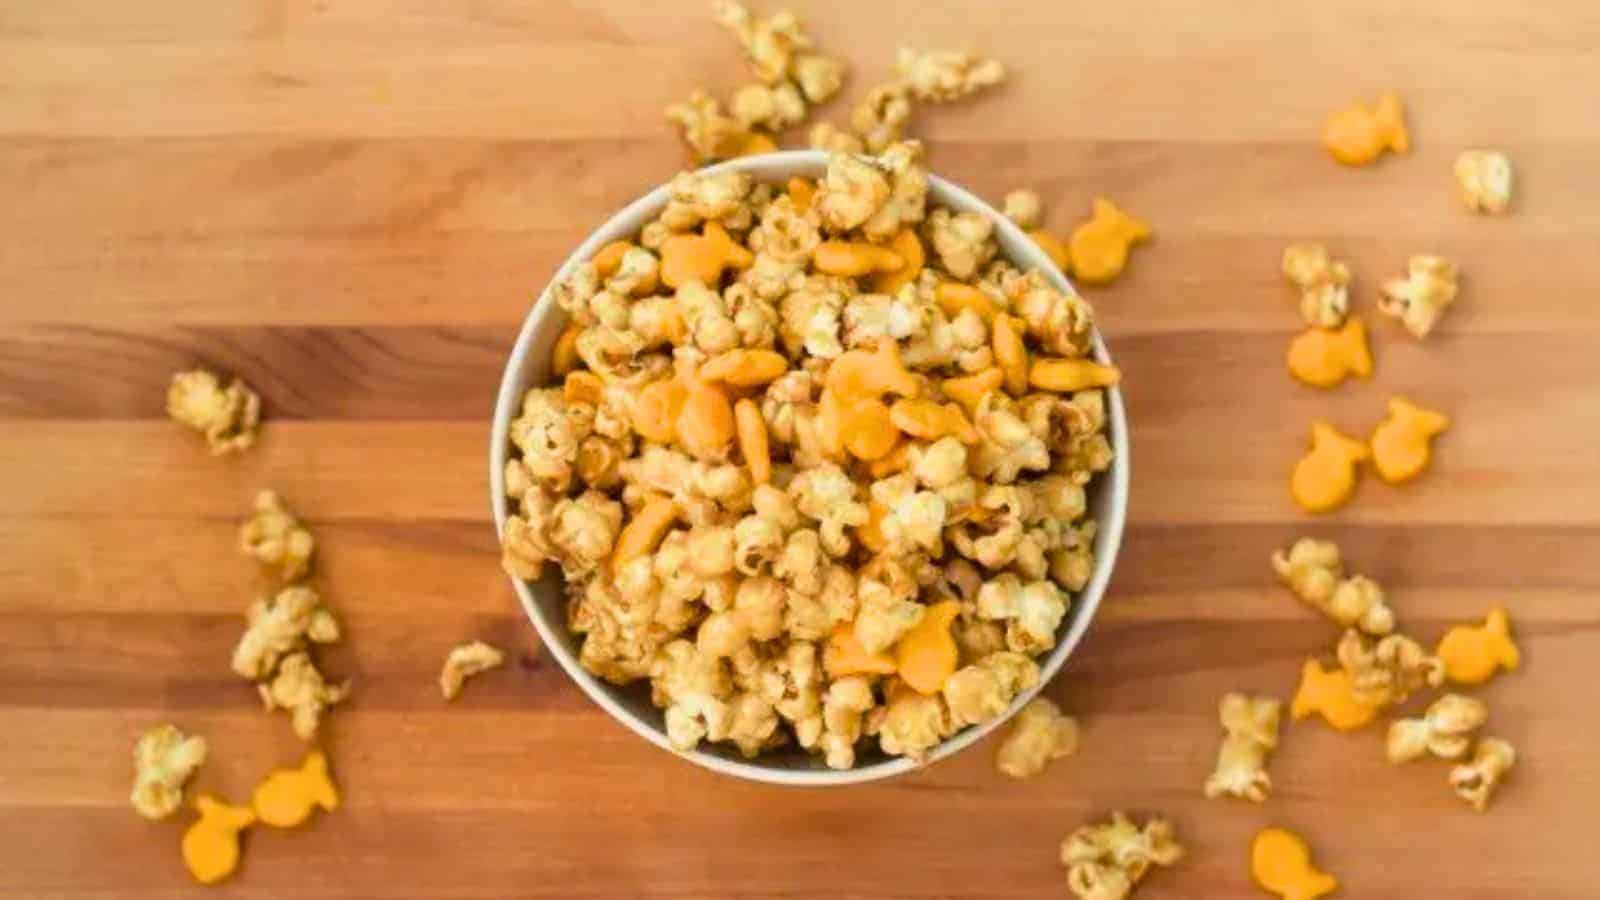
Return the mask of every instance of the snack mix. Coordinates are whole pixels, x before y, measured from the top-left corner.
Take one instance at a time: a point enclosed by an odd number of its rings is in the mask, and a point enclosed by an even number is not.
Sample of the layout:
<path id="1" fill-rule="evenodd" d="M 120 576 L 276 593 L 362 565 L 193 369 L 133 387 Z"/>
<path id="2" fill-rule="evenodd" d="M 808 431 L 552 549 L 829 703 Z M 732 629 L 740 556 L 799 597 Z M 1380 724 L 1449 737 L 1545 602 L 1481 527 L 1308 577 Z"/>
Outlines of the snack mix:
<path id="1" fill-rule="evenodd" d="M 1153 865 L 1172 866 L 1184 856 L 1184 849 L 1175 839 L 1171 824 L 1164 819 L 1152 818 L 1141 827 L 1136 825 L 1121 811 L 1115 811 L 1110 823 L 1085 825 L 1075 830 L 1062 844 L 1061 859 L 1068 872 L 1068 889 L 1082 900 L 1121 900 L 1129 896 Z"/>
<path id="2" fill-rule="evenodd" d="M 1086 510 L 1086 486 L 1112 462 L 1102 387 L 1116 383 L 1117 371 L 1090 361 L 1093 313 L 1085 300 L 1001 259 L 990 219 L 929 204 L 920 143 L 888 142 L 879 156 L 833 153 L 821 178 L 760 185 L 744 173 L 683 173 L 672 180 L 669 206 L 631 243 L 572 269 L 551 290 L 572 324 L 558 345 L 560 380 L 528 391 L 509 432 L 516 451 L 504 477 L 514 505 L 503 534 L 505 568 L 516 578 L 535 580 L 553 562 L 565 577 L 570 628 L 582 637 L 580 664 L 615 685 L 648 681 L 674 746 L 687 752 L 705 741 L 730 745 L 746 756 L 797 745 L 836 769 L 852 767 L 863 735 L 887 754 L 920 759 L 957 730 L 998 716 L 1040 677 L 1036 659 L 1052 650 L 1073 594 L 1088 581 L 1096 523 Z M 904 55 L 902 88 L 916 99 L 947 100 L 989 83 L 999 70 L 964 56 Z"/>

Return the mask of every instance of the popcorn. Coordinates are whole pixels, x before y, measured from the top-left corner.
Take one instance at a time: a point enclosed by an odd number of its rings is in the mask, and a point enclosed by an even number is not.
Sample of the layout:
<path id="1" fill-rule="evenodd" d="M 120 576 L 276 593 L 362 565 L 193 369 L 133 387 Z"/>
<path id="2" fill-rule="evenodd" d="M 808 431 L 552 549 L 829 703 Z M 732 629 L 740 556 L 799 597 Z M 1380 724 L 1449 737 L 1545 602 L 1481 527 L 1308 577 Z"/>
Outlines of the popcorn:
<path id="1" fill-rule="evenodd" d="M 730 102 L 730 113 L 745 129 L 762 128 L 771 131 L 779 131 L 804 121 L 807 111 L 806 103 L 799 88 L 791 82 L 784 81 L 773 87 L 760 83 L 745 85 L 735 92 Z"/>
<path id="2" fill-rule="evenodd" d="M 1328 329 L 1336 328 L 1343 324 L 1349 308 L 1348 288 L 1350 273 L 1346 264 L 1332 260 L 1324 246 L 1313 243 L 1294 244 L 1284 250 L 1282 261 L 1282 269 L 1287 279 L 1302 290 L 1300 309 L 1301 315 L 1309 326 Z"/>
<path id="3" fill-rule="evenodd" d="M 850 131 L 844 130 L 829 122 L 817 122 L 807 133 L 807 143 L 811 148 L 826 150 L 833 153 L 860 154 L 866 152 L 866 146 L 862 138 Z"/>
<path id="4" fill-rule="evenodd" d="M 136 812 L 147 819 L 155 821 L 167 818 L 182 805 L 184 785 L 207 757 L 207 741 L 201 736 L 187 736 L 170 724 L 163 724 L 150 729 L 141 736 L 134 749 L 135 779 L 130 801 Z"/>
<path id="5" fill-rule="evenodd" d="M 1155 817 L 1138 827 L 1120 811 L 1115 811 L 1109 823 L 1085 825 L 1070 834 L 1061 846 L 1061 861 L 1068 871 L 1068 886 L 1074 895 L 1085 900 L 1121 900 L 1129 895 L 1153 865 L 1172 866 L 1184 856 L 1183 847 L 1176 842 L 1170 822 Z"/>
<path id="6" fill-rule="evenodd" d="M 1400 763 L 1414 760 L 1430 754 L 1444 759 L 1457 759 L 1466 753 L 1473 733 L 1488 720 L 1488 707 L 1481 700 L 1458 694 L 1447 694 L 1430 705 L 1421 718 L 1399 718 L 1390 725 L 1386 746 L 1386 755 L 1391 763 Z"/>
<path id="7" fill-rule="evenodd" d="M 952 719 L 957 727 L 986 722 L 1002 714 L 1018 694 L 1038 684 L 1040 672 L 1037 663 L 1024 654 L 1000 650 L 958 670 L 947 679 L 941 690 Z"/>
<path id="8" fill-rule="evenodd" d="M 665 118 L 680 128 L 684 143 L 688 146 L 697 161 L 702 163 L 739 156 L 751 137 L 751 132 L 739 121 L 726 113 L 721 103 L 702 90 L 696 89 L 685 102 L 669 105 L 665 110 Z"/>
<path id="9" fill-rule="evenodd" d="M 927 232 L 930 243 L 942 266 L 954 277 L 961 280 L 971 279 L 985 263 L 994 257 L 997 247 L 993 239 L 993 223 L 979 214 L 971 212 L 955 213 L 940 207 L 927 216 Z"/>
<path id="10" fill-rule="evenodd" d="M 903 83 L 896 81 L 878 85 L 870 89 L 861 101 L 852 108 L 849 117 L 850 130 L 860 138 L 868 151 L 876 153 L 903 139 L 913 112 L 909 88 Z"/>
<path id="11" fill-rule="evenodd" d="M 341 636 L 337 621 L 322 603 L 315 591 L 305 586 L 291 586 L 279 591 L 275 596 L 258 600 L 250 606 L 247 614 L 248 626 L 235 648 L 231 665 L 234 672 L 245 679 L 258 680 L 268 677 L 276 670 L 282 657 L 305 646 L 306 642 L 323 643 L 337 642 Z"/>
<path id="12" fill-rule="evenodd" d="M 1456 264 L 1440 256 L 1418 255 L 1409 258 L 1407 277 L 1387 280 L 1381 287 L 1378 308 L 1381 313 L 1396 319 L 1414 336 L 1420 339 L 1427 337 L 1444 313 L 1455 301 L 1458 290 L 1458 272 Z"/>
<path id="13" fill-rule="evenodd" d="M 847 65 L 840 59 L 816 53 L 805 53 L 795 56 L 790 67 L 790 73 L 800 88 L 806 100 L 813 104 L 824 103 L 838 93 L 844 82 L 847 72 Z"/>
<path id="14" fill-rule="evenodd" d="M 1395 624 L 1394 613 L 1387 604 L 1383 591 L 1377 583 L 1363 576 L 1345 577 L 1339 549 L 1334 543 L 1302 538 L 1288 549 L 1274 552 L 1272 564 L 1281 581 L 1304 602 L 1318 609 L 1340 625 L 1359 628 L 1367 634 L 1379 636 L 1391 633 Z"/>
<path id="15" fill-rule="evenodd" d="M 453 700 L 460 692 L 465 682 L 469 677 L 489 671 L 502 665 L 506 659 L 504 653 L 497 648 L 481 641 L 473 641 L 455 646 L 448 654 L 439 678 L 441 693 L 446 700 Z"/>
<path id="16" fill-rule="evenodd" d="M 813 205 L 824 227 L 835 233 L 847 232 L 863 225 L 890 199 L 891 189 L 887 178 L 867 157 L 841 153 L 835 153 L 830 156 L 826 172 L 819 184 Z"/>
<path id="17" fill-rule="evenodd" d="M 888 689 L 888 702 L 882 709 L 881 721 L 876 723 L 875 732 L 884 753 L 922 760 L 933 747 L 957 730 L 940 695 L 923 695 L 897 682 Z"/>
<path id="18" fill-rule="evenodd" d="M 864 715 L 876 705 L 871 684 L 865 676 L 853 675 L 837 679 L 828 687 L 822 710 L 824 730 L 819 741 L 827 767 L 834 769 L 850 769 L 855 764 L 855 747 L 862 733 Z"/>
<path id="19" fill-rule="evenodd" d="M 254 506 L 256 514 L 240 529 L 240 547 L 242 552 L 254 557 L 264 566 L 276 568 L 279 576 L 285 582 L 295 582 L 307 574 L 315 544 L 313 536 L 287 508 L 275 492 L 264 490 L 257 494 Z"/>
<path id="20" fill-rule="evenodd" d="M 306 742 L 316 738 L 322 716 L 326 710 L 346 699 L 350 690 L 349 681 L 339 685 L 329 685 L 304 650 L 298 650 L 283 659 L 271 681 L 260 684 L 258 690 L 266 710 L 283 709 L 291 712 L 293 729 L 296 735 Z"/>
<path id="21" fill-rule="evenodd" d="M 1043 204 L 1037 193 L 1029 189 L 1016 189 L 1006 194 L 1003 201 L 1003 214 L 1021 228 L 1026 229 L 1038 228 L 1043 218 Z"/>
<path id="22" fill-rule="evenodd" d="M 731 32 L 740 43 L 751 68 L 764 83 L 776 84 L 789 74 L 796 52 L 812 48 L 812 40 L 792 13 L 783 10 L 767 18 L 752 15 L 748 8 L 735 0 L 715 0 L 712 6 L 714 20 Z"/>
<path id="23" fill-rule="evenodd" d="M 254 444 L 260 416 L 259 396 L 237 377 L 224 389 L 218 376 L 206 370 L 195 370 L 174 374 L 168 391 L 166 407 L 169 418 L 204 435 L 213 455 L 221 455 L 250 448 Z"/>
<path id="24" fill-rule="evenodd" d="M 1271 780 L 1265 770 L 1267 753 L 1277 747 L 1282 702 L 1272 697 L 1251 697 L 1238 693 L 1229 693 L 1223 697 L 1219 705 L 1219 718 L 1226 733 L 1219 751 L 1215 770 L 1207 780 L 1204 790 L 1206 797 L 1235 796 L 1259 803 L 1264 801 L 1271 787 Z"/>
<path id="25" fill-rule="evenodd" d="M 1015 779 L 1027 779 L 1042 773 L 1051 761 L 1065 757 L 1075 752 L 1079 741 L 1079 727 L 1072 717 L 1064 715 L 1056 704 L 1045 698 L 1036 698 L 1018 712 L 1008 733 L 997 747 L 995 762 L 998 772 Z"/>
<path id="26" fill-rule="evenodd" d="M 1512 195 L 1513 171 L 1509 158 L 1501 152 L 1485 150 L 1470 150 L 1461 152 L 1454 165 L 1454 174 L 1458 184 L 1460 197 L 1470 211 L 1494 214 L 1504 213 L 1509 207 Z"/>
<path id="27" fill-rule="evenodd" d="M 1479 740 L 1472 762 L 1454 767 L 1449 774 L 1450 782 L 1457 795 L 1479 812 L 1485 811 L 1491 798 L 1506 775 L 1516 762 L 1516 752 L 1510 743 L 1499 738 L 1487 737 Z"/>
<path id="28" fill-rule="evenodd" d="M 1353 694 L 1358 702 L 1372 706 L 1384 706 L 1401 703 L 1413 692 L 1424 687 L 1438 687 L 1444 682 L 1445 666 L 1440 658 L 1430 653 L 1414 640 L 1401 634 L 1389 634 L 1371 644 L 1356 630 L 1348 629 L 1337 645 L 1337 657 L 1343 669 L 1350 675 Z"/>
<path id="29" fill-rule="evenodd" d="M 789 492 L 799 512 L 818 522 L 822 546 L 831 556 L 842 556 L 849 550 L 850 540 L 845 533 L 845 528 L 859 526 L 867 521 L 867 507 L 856 499 L 856 486 L 837 465 L 828 464 L 799 474 L 790 485 Z"/>
<path id="30" fill-rule="evenodd" d="M 950 51 L 929 51 L 921 52 L 902 47 L 897 56 L 896 69 L 917 99 L 934 102 L 948 102 L 969 96 L 983 89 L 999 84 L 1005 78 L 1005 68 L 998 61 L 968 52 Z"/>

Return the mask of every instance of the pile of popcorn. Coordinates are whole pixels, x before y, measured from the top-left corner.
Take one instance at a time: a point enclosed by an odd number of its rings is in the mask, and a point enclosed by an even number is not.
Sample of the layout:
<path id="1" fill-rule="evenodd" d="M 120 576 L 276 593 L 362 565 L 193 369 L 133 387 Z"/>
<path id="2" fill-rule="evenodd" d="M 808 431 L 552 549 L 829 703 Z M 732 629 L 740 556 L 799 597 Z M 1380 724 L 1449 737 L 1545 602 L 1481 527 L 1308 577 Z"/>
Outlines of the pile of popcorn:
<path id="1" fill-rule="evenodd" d="M 1112 461 L 1102 388 L 1117 382 L 1117 370 L 1091 361 L 1092 309 L 1080 298 L 1001 258 L 991 219 L 930 204 L 919 142 L 891 143 L 877 156 L 835 152 L 822 178 L 765 185 L 740 172 L 678 174 L 667 207 L 631 241 L 613 243 L 567 273 L 551 291 L 571 322 L 553 350 L 551 384 L 529 390 L 509 431 L 517 452 L 504 473 L 512 508 L 504 533 L 504 566 L 515 578 L 534 580 L 553 562 L 565 578 L 570 629 L 583 636 L 580 662 L 614 685 L 648 681 L 674 747 L 687 751 L 706 741 L 731 744 L 746 756 L 795 745 L 841 769 L 853 767 L 864 735 L 886 754 L 919 758 L 962 728 L 997 717 L 1040 677 L 1036 658 L 1051 651 L 1074 593 L 1089 579 L 1095 522 L 1087 513 L 1085 488 Z"/>

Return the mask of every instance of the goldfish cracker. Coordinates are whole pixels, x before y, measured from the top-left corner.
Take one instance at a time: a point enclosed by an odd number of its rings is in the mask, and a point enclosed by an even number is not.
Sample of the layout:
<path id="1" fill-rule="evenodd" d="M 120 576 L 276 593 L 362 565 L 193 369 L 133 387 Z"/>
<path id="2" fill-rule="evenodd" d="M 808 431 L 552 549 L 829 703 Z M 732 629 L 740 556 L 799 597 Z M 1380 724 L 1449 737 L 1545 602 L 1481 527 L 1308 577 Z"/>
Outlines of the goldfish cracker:
<path id="1" fill-rule="evenodd" d="M 1073 393 L 1088 389 L 1114 386 L 1120 382 L 1120 370 L 1115 367 L 1101 364 L 1089 359 L 1072 359 L 1039 357 L 1034 359 L 1028 374 L 1029 385 L 1037 389 L 1061 393 Z"/>
<path id="2" fill-rule="evenodd" d="M 1335 112 L 1326 120 L 1322 133 L 1323 144 L 1336 161 L 1349 166 L 1361 166 L 1373 162 L 1386 150 L 1404 154 L 1410 149 L 1409 135 L 1404 120 L 1404 109 L 1398 96 L 1391 92 L 1382 95 L 1373 108 L 1358 102 Z"/>
<path id="3" fill-rule="evenodd" d="M 957 645 L 951 633 L 952 624 L 960 612 L 960 603 L 956 601 L 945 601 L 930 606 L 922 619 L 905 634 L 894 647 L 897 675 L 908 685 L 921 694 L 930 695 L 939 693 L 945 682 L 956 669 L 959 655 Z"/>
<path id="4" fill-rule="evenodd" d="M 1331 511 L 1345 504 L 1353 494 L 1356 483 L 1356 463 L 1369 459 L 1370 451 L 1366 444 L 1343 435 L 1326 422 L 1317 421 L 1312 424 L 1312 447 L 1308 454 L 1298 461 L 1292 472 L 1290 485 L 1292 497 L 1304 510 L 1316 513 Z"/>
<path id="5" fill-rule="evenodd" d="M 1292 832 L 1279 828 L 1266 828 L 1257 834 L 1251 845 L 1250 869 L 1252 877 L 1259 886 L 1288 900 L 1311 900 L 1338 889 L 1338 880 L 1333 876 L 1319 871 L 1312 865 L 1310 849 L 1304 840 Z"/>
<path id="6" fill-rule="evenodd" d="M 1497 607 L 1490 611 L 1483 626 L 1458 625 L 1449 629 L 1437 646 L 1437 655 L 1444 661 L 1445 675 L 1450 681 L 1462 684 L 1478 684 L 1489 680 L 1500 667 L 1510 672 L 1516 670 L 1520 663 L 1520 651 L 1511 638 L 1509 618 L 1503 608 Z"/>
<path id="7" fill-rule="evenodd" d="M 308 819 L 315 808 L 332 811 L 338 808 L 340 799 L 337 789 L 330 777 L 326 757 L 321 751 L 310 752 L 299 768 L 279 770 L 272 773 L 256 788 L 252 800 L 252 807 L 259 821 L 270 826 L 284 828 L 298 826 Z"/>
<path id="8" fill-rule="evenodd" d="M 601 279 L 608 279 L 617 272 L 626 253 L 633 246 L 629 241 L 617 240 L 607 244 L 597 251 L 591 261 Z"/>
<path id="9" fill-rule="evenodd" d="M 694 280 L 714 289 L 719 284 L 723 271 L 730 268 L 742 270 L 749 267 L 755 258 L 749 250 L 736 243 L 718 222 L 706 222 L 701 235 L 676 233 L 661 244 L 660 280 L 669 287 L 676 288 Z"/>
<path id="10" fill-rule="evenodd" d="M 888 406 L 876 398 L 870 397 L 855 402 L 849 409 L 843 428 L 845 448 L 852 456 L 868 462 L 880 459 L 894 450 L 900 439 L 900 433 L 893 423 Z"/>
<path id="11" fill-rule="evenodd" d="M 1364 324 L 1360 318 L 1352 316 L 1336 331 L 1313 327 L 1298 336 L 1290 343 L 1286 356 L 1287 365 L 1292 375 L 1303 383 L 1320 388 L 1333 388 L 1352 375 L 1364 379 L 1372 375 L 1373 365 Z"/>
<path id="12" fill-rule="evenodd" d="M 1071 257 L 1067 245 L 1059 238 L 1041 229 L 1035 229 L 1027 232 L 1028 237 L 1049 257 L 1053 264 L 1064 273 L 1071 273 Z"/>
<path id="13" fill-rule="evenodd" d="M 772 472 L 769 443 L 766 423 L 761 415 L 759 406 L 751 398 L 742 398 L 733 406 L 738 446 L 751 473 L 752 483 L 757 485 L 770 483 Z"/>
<path id="14" fill-rule="evenodd" d="M 888 511 L 887 507 L 876 500 L 868 502 L 868 518 L 866 522 L 856 528 L 856 535 L 859 542 L 869 550 L 875 553 L 880 552 L 887 547 L 887 540 L 882 533 L 881 524 Z"/>
<path id="15" fill-rule="evenodd" d="M 980 438 L 959 404 L 951 403 L 942 405 L 926 400 L 913 400 L 901 399 L 894 403 L 890 411 L 891 419 L 897 428 L 917 439 L 928 441 L 934 441 L 946 436 L 953 436 L 965 444 L 976 444 Z"/>
<path id="16" fill-rule="evenodd" d="M 919 238 L 914 229 L 906 226 L 889 241 L 888 248 L 903 261 L 904 265 L 893 271 L 880 271 L 872 277 L 872 288 L 874 292 L 893 296 L 905 285 L 910 283 L 918 277 L 926 264 L 926 253 Z"/>
<path id="17" fill-rule="evenodd" d="M 739 146 L 735 155 L 741 157 L 775 152 L 779 147 L 773 138 L 765 133 L 753 131 L 746 136 Z"/>
<path id="18" fill-rule="evenodd" d="M 690 387 L 675 425 L 675 431 L 679 442 L 690 455 L 702 460 L 720 460 L 724 458 L 735 436 L 732 405 L 727 393 L 717 385 L 699 382 Z"/>
<path id="19" fill-rule="evenodd" d="M 1000 315 L 995 317 L 991 331 L 992 347 L 995 361 L 1004 377 L 1005 390 L 1015 396 L 1020 396 L 1028 390 L 1028 356 L 1022 337 L 1026 330 L 1025 323 L 1009 315 Z"/>
<path id="20" fill-rule="evenodd" d="M 200 795 L 195 802 L 200 818 L 185 831 L 181 844 L 181 851 L 186 866 L 197 882 L 204 884 L 212 884 L 224 879 L 236 869 L 240 853 L 240 832 L 255 823 L 256 815 L 250 808 L 231 806 L 208 795 Z"/>
<path id="21" fill-rule="evenodd" d="M 619 533 L 613 549 L 611 561 L 612 571 L 620 570 L 625 563 L 640 556 L 653 552 L 676 520 L 678 513 L 676 502 L 666 497 L 654 497 L 636 512 Z"/>
<path id="22" fill-rule="evenodd" d="M 1127 214 L 1110 201 L 1102 198 L 1094 200 L 1092 218 L 1073 231 L 1069 244 L 1073 272 L 1080 282 L 1092 284 L 1109 282 L 1121 274 L 1126 265 L 1131 245 L 1148 240 L 1152 233 L 1148 224 Z"/>
<path id="23" fill-rule="evenodd" d="M 816 270 L 825 274 L 847 277 L 859 277 L 876 273 L 893 273 L 905 268 L 906 264 L 900 255 L 887 247 L 865 242 L 848 242 L 831 240 L 820 243 L 813 253 L 812 262 Z"/>
<path id="24" fill-rule="evenodd" d="M 1388 404 L 1388 418 L 1377 426 L 1370 441 L 1374 467 L 1383 479 L 1391 483 L 1400 483 L 1414 478 L 1426 469 L 1431 459 L 1431 439 L 1449 428 L 1450 419 L 1443 414 L 1420 407 L 1402 398 L 1391 398 Z"/>
<path id="25" fill-rule="evenodd" d="M 597 405 L 601 402 L 605 385 L 598 375 L 586 370 L 570 372 L 563 381 L 563 400 L 570 404 L 579 403 Z"/>
<path id="26" fill-rule="evenodd" d="M 889 675 L 896 673 L 897 665 L 894 657 L 887 652 L 869 653 L 856 635 L 853 624 L 843 624 L 834 629 L 824 648 L 823 659 L 824 669 L 830 678 L 834 679 L 857 674 Z"/>
<path id="27" fill-rule="evenodd" d="M 869 473 L 875 481 L 885 478 L 905 470 L 910 464 L 910 452 L 913 445 L 906 441 L 902 440 L 887 454 L 879 459 L 872 461 L 869 465 Z M 894 413 L 891 408 L 891 420 Z"/>
<path id="28" fill-rule="evenodd" d="M 844 445 L 844 432 L 848 414 L 848 400 L 837 392 L 825 388 L 819 397 L 816 424 L 817 436 L 823 452 L 831 458 L 841 458 L 845 452 Z"/>
<path id="29" fill-rule="evenodd" d="M 562 377 L 581 367 L 582 363 L 577 350 L 577 339 L 583 330 L 575 324 L 569 324 L 557 339 L 552 350 L 551 361 L 551 372 L 556 377 Z"/>
<path id="30" fill-rule="evenodd" d="M 970 375 L 947 378 L 940 384 L 944 394 L 959 403 L 965 409 L 969 416 L 976 414 L 976 409 L 984 396 L 1000 389 L 1004 382 L 1004 374 L 997 366 Z"/>
<path id="31" fill-rule="evenodd" d="M 688 390 L 684 383 L 677 379 L 668 379 L 650 383 L 640 393 L 632 411 L 632 422 L 635 432 L 645 439 L 665 444 L 673 441 L 676 434 L 676 424 L 687 400 Z"/>
<path id="32" fill-rule="evenodd" d="M 726 351 L 708 360 L 698 371 L 698 377 L 705 381 L 720 381 L 734 387 L 749 387 L 767 384 L 784 374 L 788 368 L 788 361 L 782 354 L 769 350 L 739 348 Z"/>
<path id="33" fill-rule="evenodd" d="M 796 210 L 802 214 L 809 211 L 816 194 L 816 186 L 815 182 L 800 176 L 793 176 L 786 182 L 786 192 Z"/>
<path id="34" fill-rule="evenodd" d="M 1358 729 L 1370 722 L 1376 715 L 1378 708 L 1361 702 L 1355 697 L 1352 676 L 1342 668 L 1325 671 L 1316 660 L 1307 660 L 1303 667 L 1300 685 L 1291 705 L 1291 714 L 1297 721 L 1313 714 L 1320 714 L 1328 724 L 1338 730 L 1349 731 Z"/>
<path id="35" fill-rule="evenodd" d="M 1000 310 L 993 298 L 981 290 L 970 285 L 953 282 L 941 282 L 935 289 L 935 299 L 941 309 L 952 320 L 962 312 L 968 310 L 974 311 L 987 323 L 991 323 Z"/>
<path id="36" fill-rule="evenodd" d="M 845 398 L 878 397 L 886 393 L 902 396 L 915 396 L 919 391 L 919 383 L 901 360 L 896 343 L 891 340 L 884 340 L 873 350 L 850 350 L 841 355 L 829 366 L 825 382 L 828 389 Z"/>

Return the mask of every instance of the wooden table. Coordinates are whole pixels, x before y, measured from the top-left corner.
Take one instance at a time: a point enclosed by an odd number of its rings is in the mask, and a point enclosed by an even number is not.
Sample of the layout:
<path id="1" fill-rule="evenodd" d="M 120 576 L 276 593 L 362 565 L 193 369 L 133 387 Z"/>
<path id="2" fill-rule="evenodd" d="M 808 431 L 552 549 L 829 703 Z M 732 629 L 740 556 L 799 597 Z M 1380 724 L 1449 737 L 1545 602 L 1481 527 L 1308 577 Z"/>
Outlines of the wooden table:
<path id="1" fill-rule="evenodd" d="M 724 780 L 652 749 L 596 710 L 539 650 L 497 564 L 484 465 L 493 388 L 529 299 L 587 229 L 683 164 L 659 109 L 701 83 L 725 94 L 744 76 L 734 48 L 698 4 L 376 0 L 0 0 L 0 816 L 0 897 L 159 898 L 197 896 L 176 855 L 180 823 L 146 824 L 127 808 L 133 738 L 165 719 L 212 739 L 199 785 L 235 797 L 302 748 L 225 664 L 258 578 L 233 542 L 254 490 L 274 485 L 313 523 L 322 545 L 317 581 L 349 626 L 329 669 L 355 676 L 356 698 L 331 719 L 330 749 L 348 804 L 302 831 L 253 835 L 241 873 L 215 896 L 263 898 L 1066 897 L 1056 844 L 1075 825 L 1119 807 L 1171 815 L 1191 855 L 1141 888 L 1140 897 L 1249 897 L 1246 844 L 1268 822 L 1300 828 L 1352 897 L 1593 897 L 1600 859 L 1588 849 L 1600 787 L 1591 671 L 1600 652 L 1593 543 L 1600 534 L 1598 296 L 1600 285 L 1600 12 L 1578 0 L 1508 6 L 1443 2 L 1061 4 L 1002 0 L 924 18 L 916 1 L 799 3 L 826 47 L 858 63 L 855 91 L 884 73 L 898 44 L 987 47 L 1014 68 L 1014 83 L 975 104 L 929 110 L 917 123 L 939 171 L 994 198 L 1020 184 L 1040 189 L 1063 232 L 1103 193 L 1153 221 L 1158 235 L 1117 285 L 1091 293 L 1127 381 L 1136 462 L 1130 529 L 1111 593 L 1087 642 L 1048 691 L 1083 719 L 1083 750 L 1032 783 L 1005 783 L 991 770 L 991 745 L 892 784 L 841 790 L 782 790 Z M 1339 540 L 1357 566 L 1387 584 L 1407 628 L 1426 640 L 1500 602 L 1511 609 L 1527 665 L 1482 691 L 1523 761 L 1486 816 L 1451 796 L 1444 764 L 1387 765 L 1379 727 L 1351 736 L 1296 723 L 1271 767 L 1276 794 L 1263 806 L 1201 798 L 1219 738 L 1214 703 L 1228 689 L 1290 693 L 1302 658 L 1330 648 L 1336 633 L 1273 584 L 1268 552 L 1307 531 Z M 1424 481 L 1400 490 L 1369 481 L 1346 511 L 1314 522 L 1289 505 L 1284 480 L 1315 416 L 1364 432 L 1396 392 L 1448 411 L 1458 420 Z M 1376 327 L 1373 381 L 1322 394 L 1291 384 L 1280 361 L 1298 318 L 1277 257 L 1293 239 L 1323 239 L 1356 269 L 1355 306 Z M 194 362 L 240 372 L 262 391 L 270 417 L 261 446 L 243 457 L 217 460 L 161 416 L 165 379 Z M 1365 171 L 1336 168 L 1314 140 L 1328 110 L 1392 86 L 1410 101 L 1416 150 Z M 1461 260 L 1463 297 L 1437 335 L 1421 345 L 1372 319 L 1376 284 L 1425 250 Z M 1476 144 L 1508 149 L 1522 182 L 1514 216 L 1472 217 L 1451 196 L 1454 154 Z M 447 647 L 472 636 L 514 648 L 514 662 L 445 706 L 433 681 Z"/>

